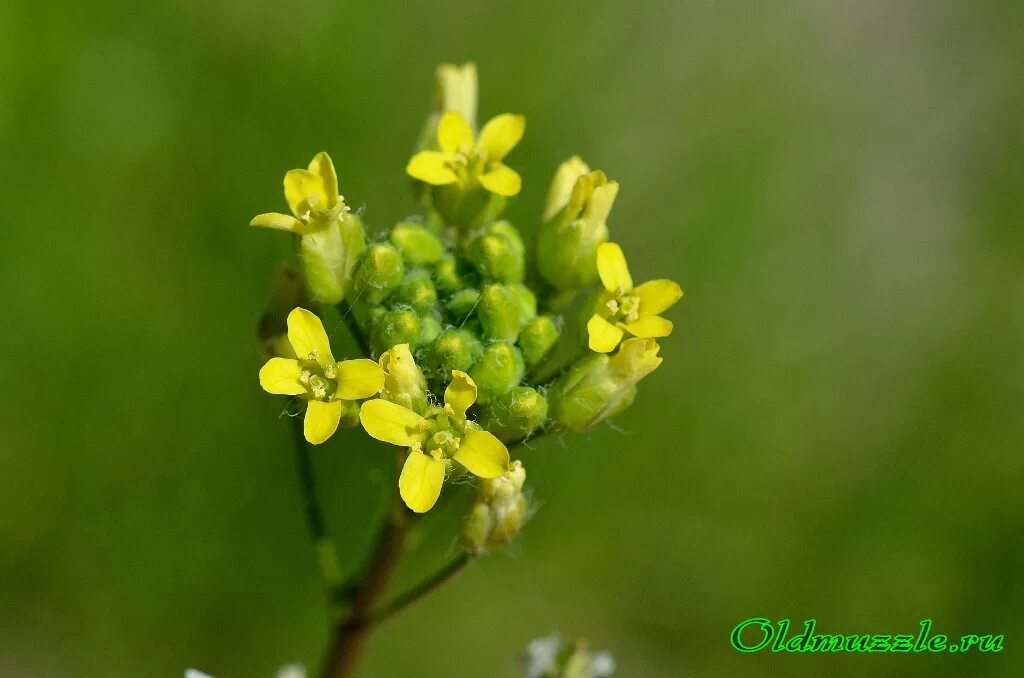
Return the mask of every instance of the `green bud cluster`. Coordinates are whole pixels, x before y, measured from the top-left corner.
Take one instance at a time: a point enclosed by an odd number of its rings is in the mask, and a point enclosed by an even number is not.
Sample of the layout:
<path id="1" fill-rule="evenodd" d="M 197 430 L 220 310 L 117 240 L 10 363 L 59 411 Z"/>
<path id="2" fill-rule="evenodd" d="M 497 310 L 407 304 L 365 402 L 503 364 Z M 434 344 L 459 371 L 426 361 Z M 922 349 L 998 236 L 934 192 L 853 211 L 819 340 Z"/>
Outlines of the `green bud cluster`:
<path id="1" fill-rule="evenodd" d="M 473 555 L 482 555 L 504 546 L 518 533 L 527 515 L 528 503 L 523 491 L 526 473 L 521 461 L 513 461 L 508 471 L 494 479 L 482 479 L 479 483 L 473 505 L 463 521 L 459 542 L 467 552 Z"/>

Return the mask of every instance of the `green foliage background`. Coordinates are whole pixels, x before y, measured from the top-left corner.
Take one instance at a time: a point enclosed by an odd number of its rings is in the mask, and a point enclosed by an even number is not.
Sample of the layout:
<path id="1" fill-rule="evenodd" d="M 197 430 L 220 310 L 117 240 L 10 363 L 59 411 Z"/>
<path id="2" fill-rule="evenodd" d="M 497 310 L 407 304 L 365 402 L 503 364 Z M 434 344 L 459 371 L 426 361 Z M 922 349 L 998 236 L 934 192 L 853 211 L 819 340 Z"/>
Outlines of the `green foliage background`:
<path id="1" fill-rule="evenodd" d="M 0 674 L 14 676 L 175 676 L 192 665 L 224 678 L 267 675 L 286 661 L 314 663 L 325 640 L 325 611 L 300 509 L 282 401 L 259 392 L 254 326 L 274 263 L 289 253 L 286 236 L 244 228 L 252 214 L 284 207 L 280 178 L 322 149 L 333 154 L 344 192 L 376 233 L 415 210 L 403 168 L 429 104 L 434 63 L 472 59 L 480 65 L 483 116 L 511 110 L 528 116 L 527 136 L 509 160 L 526 182 L 509 215 L 530 230 L 556 163 L 577 152 L 623 185 L 610 225 L 639 278 L 673 277 L 686 288 L 663 364 L 622 419 L 583 438 L 544 441 L 523 453 L 538 511 L 510 552 L 482 560 L 456 582 L 381 631 L 367 662 L 367 676 L 516 676 L 516 654 L 530 638 L 558 629 L 614 651 L 623 676 L 1010 675 L 1021 671 L 1024 484 L 1024 239 L 1021 6 L 994 2 L 719 3 L 665 2 L 372 3 L 277 1 L 42 3 L 0 1 L 0 287 L 3 291 L 3 398 L 0 410 Z M 818 620 L 823 631 L 900 633 L 931 616 L 939 633 L 1006 633 L 1002 656 L 876 656 L 740 655 L 727 645 L 730 628 L 750 616 Z M 383 500 L 388 450 L 352 433 L 340 436 L 315 453 L 331 524 L 346 545 L 345 565 L 355 567 Z M 456 505 L 428 520 L 405 582 L 451 552 Z"/>

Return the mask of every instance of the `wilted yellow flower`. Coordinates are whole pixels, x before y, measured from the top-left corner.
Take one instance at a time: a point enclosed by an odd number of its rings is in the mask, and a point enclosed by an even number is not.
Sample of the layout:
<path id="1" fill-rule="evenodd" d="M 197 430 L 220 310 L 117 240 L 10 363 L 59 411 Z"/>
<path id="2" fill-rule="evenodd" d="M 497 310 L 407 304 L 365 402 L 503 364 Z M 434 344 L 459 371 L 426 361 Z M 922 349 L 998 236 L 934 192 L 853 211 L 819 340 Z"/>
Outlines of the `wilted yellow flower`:
<path id="1" fill-rule="evenodd" d="M 616 243 L 603 243 L 597 250 L 597 267 L 602 284 L 605 289 L 598 301 L 597 311 L 587 323 L 590 350 L 606 354 L 618 346 L 625 333 L 641 338 L 655 338 L 669 336 L 673 327 L 672 322 L 657 315 L 673 305 L 682 297 L 683 293 L 678 283 L 665 279 L 652 280 L 634 288 L 632 279 L 621 248 Z"/>
<path id="2" fill-rule="evenodd" d="M 364 402 L 360 410 L 360 420 L 367 433 L 378 440 L 409 449 L 399 480 L 400 495 L 409 508 L 418 513 L 426 512 L 434 506 L 440 494 L 445 476 L 464 469 L 481 478 L 497 478 L 509 467 L 509 451 L 497 438 L 466 418 L 466 411 L 476 400 L 477 392 L 476 383 L 464 372 L 453 370 L 452 379 L 444 394 L 444 407 L 430 407 L 424 416 L 393 402 L 377 399 Z M 452 467 L 453 461 L 461 467 Z"/>
<path id="3" fill-rule="evenodd" d="M 313 444 L 323 443 L 336 431 L 345 408 L 355 408 L 353 401 L 371 397 L 380 391 L 384 383 L 384 373 L 374 360 L 362 359 L 335 362 L 330 346 L 328 337 L 320 320 L 314 313 L 302 308 L 294 308 L 287 318 L 288 338 L 297 359 L 277 357 L 270 359 L 259 371 L 260 385 L 268 393 L 300 396 L 308 402 L 304 420 L 304 432 L 306 440 Z"/>
<path id="4" fill-rule="evenodd" d="M 267 213 L 258 215 L 251 220 L 250 225 L 294 232 L 300 234 L 308 234 L 326 227 L 343 213 L 350 211 L 339 192 L 337 176 L 332 160 L 326 152 L 320 152 L 313 158 L 307 169 L 294 169 L 287 172 L 284 179 L 284 190 L 286 199 L 294 216 L 277 213 Z"/>
<path id="5" fill-rule="evenodd" d="M 525 127 L 525 119 L 522 115 L 501 114 L 487 122 L 475 141 L 471 126 L 459 112 L 449 111 L 444 114 L 438 124 L 437 139 L 440 151 L 421 151 L 413 156 L 407 166 L 407 173 L 414 178 L 437 186 L 458 183 L 461 188 L 468 189 L 479 183 L 489 192 L 509 198 L 519 193 L 521 188 L 521 178 L 516 172 L 502 163 L 503 158 L 517 145 L 523 135 Z"/>

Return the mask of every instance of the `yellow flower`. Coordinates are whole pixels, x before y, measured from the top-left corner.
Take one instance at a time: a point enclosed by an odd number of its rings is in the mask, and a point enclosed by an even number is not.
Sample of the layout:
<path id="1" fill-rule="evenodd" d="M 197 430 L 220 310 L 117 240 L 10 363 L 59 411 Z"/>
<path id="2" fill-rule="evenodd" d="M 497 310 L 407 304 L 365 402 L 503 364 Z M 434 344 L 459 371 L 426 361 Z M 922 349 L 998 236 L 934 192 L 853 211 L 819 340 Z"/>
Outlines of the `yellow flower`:
<path id="1" fill-rule="evenodd" d="M 667 336 L 671 333 L 673 325 L 670 321 L 657 315 L 676 303 L 684 294 L 676 282 L 665 279 L 652 280 L 635 287 L 620 246 L 614 243 L 602 243 L 597 250 L 597 269 L 605 291 L 600 297 L 596 313 L 589 319 L 587 326 L 590 350 L 605 354 L 616 348 L 626 333 L 641 338 L 655 338 Z"/>
<path id="2" fill-rule="evenodd" d="M 286 199 L 294 216 L 276 213 L 260 214 L 251 220 L 250 226 L 254 226 L 289 231 L 304 235 L 321 230 L 338 219 L 343 212 L 349 211 L 343 196 L 339 195 L 338 182 L 333 162 L 326 152 L 320 152 L 313 158 L 307 169 L 294 169 L 287 172 L 284 179 L 284 191 Z"/>
<path id="3" fill-rule="evenodd" d="M 407 173 L 414 178 L 437 186 L 457 183 L 465 190 L 479 183 L 488 191 L 509 198 L 519 193 L 521 188 L 521 178 L 516 172 L 502 163 L 502 159 L 517 145 L 523 135 L 525 127 L 525 119 L 522 115 L 501 114 L 487 122 L 475 141 L 470 125 L 459 112 L 449 111 L 444 114 L 438 124 L 437 139 L 440 151 L 422 151 L 413 156 L 407 166 Z"/>
<path id="4" fill-rule="evenodd" d="M 308 402 L 304 420 L 304 432 L 306 440 L 313 444 L 321 444 L 337 430 L 345 406 L 354 408 L 352 401 L 371 397 L 380 391 L 384 382 L 384 373 L 375 361 L 363 359 L 335 362 L 331 350 L 328 337 L 320 320 L 314 313 L 302 308 L 294 308 L 287 317 L 288 339 L 297 359 L 279 357 L 271 358 L 260 370 L 259 377 L 262 388 L 269 393 L 300 396 Z"/>
<path id="5" fill-rule="evenodd" d="M 496 478 L 507 470 L 510 461 L 508 449 L 494 436 L 466 418 L 466 410 L 476 401 L 477 386 L 465 372 L 453 370 L 452 379 L 444 394 L 444 406 L 429 408 L 424 417 L 403 406 L 381 399 L 370 400 L 363 403 L 360 412 L 360 421 L 368 434 L 381 441 L 410 448 L 399 479 L 400 495 L 410 509 L 418 513 L 426 512 L 436 504 L 446 475 L 456 475 L 464 469 L 479 477 L 487 479 Z"/>

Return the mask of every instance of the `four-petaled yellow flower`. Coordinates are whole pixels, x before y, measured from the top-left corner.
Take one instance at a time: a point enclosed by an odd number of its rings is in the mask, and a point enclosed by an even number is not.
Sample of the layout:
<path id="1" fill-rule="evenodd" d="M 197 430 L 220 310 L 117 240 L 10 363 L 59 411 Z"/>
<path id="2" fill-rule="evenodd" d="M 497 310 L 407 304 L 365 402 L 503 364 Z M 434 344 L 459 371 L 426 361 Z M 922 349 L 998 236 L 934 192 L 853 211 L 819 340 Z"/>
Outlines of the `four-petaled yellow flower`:
<path id="1" fill-rule="evenodd" d="M 355 407 L 347 402 L 368 398 L 379 392 L 384 384 L 384 373 L 376 362 L 368 359 L 360 359 L 335 362 L 331 350 L 328 337 L 320 320 L 314 313 L 302 308 L 294 308 L 287 317 L 288 339 L 298 359 L 274 357 L 260 369 L 259 376 L 261 387 L 268 393 L 299 396 L 308 401 L 304 421 L 304 436 L 311 444 L 320 444 L 327 440 L 337 429 L 345 406 Z"/>
<path id="2" fill-rule="evenodd" d="M 606 354 L 616 348 L 626 333 L 641 338 L 655 338 L 667 336 L 672 332 L 672 322 L 657 315 L 676 303 L 684 294 L 678 284 L 666 279 L 651 280 L 634 288 L 632 279 L 621 248 L 616 243 L 604 243 L 597 249 L 597 269 L 605 290 L 599 299 L 596 313 L 589 319 L 587 326 L 590 350 Z"/>
<path id="3" fill-rule="evenodd" d="M 433 406 L 422 416 L 398 404 L 380 399 L 369 400 L 363 403 L 360 412 L 360 421 L 368 434 L 381 441 L 410 448 L 399 478 L 400 496 L 413 512 L 422 513 L 433 507 L 439 497 L 445 477 L 461 473 L 463 468 L 476 476 L 489 479 L 498 477 L 508 469 L 510 459 L 508 449 L 494 436 L 466 418 L 466 410 L 476 401 L 477 389 L 475 382 L 464 372 L 452 370 L 452 380 L 444 393 L 444 407 Z"/>
<path id="4" fill-rule="evenodd" d="M 525 119 L 522 115 L 502 114 L 493 118 L 485 124 L 476 141 L 469 123 L 460 113 L 449 111 L 443 115 L 438 124 L 437 139 L 441 151 L 422 151 L 413 156 L 407 166 L 407 173 L 414 178 L 433 185 L 447 185 L 457 182 L 462 189 L 469 189 L 478 183 L 489 192 L 506 197 L 517 195 L 521 188 L 521 178 L 516 172 L 502 163 L 502 159 L 517 145 L 524 133 Z"/>
<path id="5" fill-rule="evenodd" d="M 277 213 L 267 213 L 258 215 L 251 220 L 250 225 L 294 232 L 303 235 L 319 231 L 338 219 L 341 214 L 350 210 L 339 193 L 337 176 L 332 160 L 326 152 L 320 152 L 313 158 L 307 169 L 294 169 L 287 172 L 284 179 L 284 190 L 286 199 L 294 216 Z"/>

